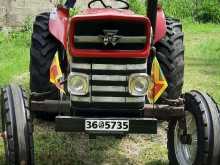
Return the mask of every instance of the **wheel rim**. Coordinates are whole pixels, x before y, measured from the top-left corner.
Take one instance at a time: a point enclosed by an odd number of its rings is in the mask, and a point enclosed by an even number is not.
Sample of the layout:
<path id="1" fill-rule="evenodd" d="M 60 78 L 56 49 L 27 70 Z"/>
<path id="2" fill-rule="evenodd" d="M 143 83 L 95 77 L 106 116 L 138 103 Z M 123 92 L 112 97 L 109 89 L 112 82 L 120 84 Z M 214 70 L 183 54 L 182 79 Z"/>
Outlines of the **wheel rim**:
<path id="1" fill-rule="evenodd" d="M 8 142 L 7 131 L 7 127 L 5 123 L 5 121 L 3 121 L 3 126 L 1 127 L 3 127 L 2 131 L 3 135 L 3 138 L 2 136 L 4 143 L 5 157 L 5 159 L 6 164 L 9 164 L 9 153 Z"/>
<path id="2" fill-rule="evenodd" d="M 5 157 L 6 164 L 9 164 L 9 155 L 8 142 L 6 138 L 8 137 L 5 137 L 4 142 L 5 156 Z M 7 132 L 6 131 L 4 132 L 5 136 L 7 136 Z"/>
<path id="3" fill-rule="evenodd" d="M 183 130 L 179 127 L 179 123 L 177 122 L 174 133 L 174 145 L 176 157 L 180 165 L 190 165 L 194 164 L 196 158 L 198 145 L 198 140 L 197 127 L 196 120 L 194 116 L 191 112 L 186 111 L 186 118 L 187 134 L 191 135 L 192 143 L 190 144 L 182 144 L 180 137 L 183 133 Z"/>
<path id="4" fill-rule="evenodd" d="M 1 134 L 1 138 L 2 138 L 4 143 L 5 159 L 6 164 L 9 164 L 9 151 L 8 147 L 7 134 L 7 127 L 5 119 L 6 115 L 5 117 L 4 105 L 2 105 L 1 114 L 1 121 L 2 119 L 1 124 L 2 124 L 1 127 L 2 128 L 1 131 L 2 131 Z"/>

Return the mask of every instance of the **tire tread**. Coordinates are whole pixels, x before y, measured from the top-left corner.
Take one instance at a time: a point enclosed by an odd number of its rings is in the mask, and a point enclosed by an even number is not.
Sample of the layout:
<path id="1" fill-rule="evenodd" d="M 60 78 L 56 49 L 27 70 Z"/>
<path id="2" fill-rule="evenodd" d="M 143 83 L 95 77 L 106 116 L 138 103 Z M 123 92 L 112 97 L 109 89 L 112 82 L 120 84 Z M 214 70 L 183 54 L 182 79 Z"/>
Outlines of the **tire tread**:
<path id="1" fill-rule="evenodd" d="M 40 93 L 44 93 L 51 92 L 51 94 L 47 96 L 45 96 L 45 98 L 50 99 L 58 99 L 58 91 L 54 85 L 49 81 L 49 70 L 54 56 L 59 46 L 59 42 L 50 34 L 48 24 L 49 24 L 49 20 L 50 14 L 48 13 L 42 13 L 37 16 L 36 17 L 33 27 L 32 42 L 30 52 L 30 86 L 31 92 Z M 31 99 L 39 99 L 37 98 L 31 97 L 33 98 Z"/>
<path id="2" fill-rule="evenodd" d="M 162 40 L 155 44 L 155 46 L 157 50 L 157 57 L 166 78 L 168 82 L 168 87 L 165 92 L 163 96 L 168 98 L 171 99 L 177 99 L 182 93 L 182 88 L 184 81 L 183 76 L 184 78 L 184 47 L 183 43 L 184 35 L 182 31 L 182 24 L 176 19 L 167 17 L 166 20 L 167 26 L 167 30 L 166 35 Z"/>

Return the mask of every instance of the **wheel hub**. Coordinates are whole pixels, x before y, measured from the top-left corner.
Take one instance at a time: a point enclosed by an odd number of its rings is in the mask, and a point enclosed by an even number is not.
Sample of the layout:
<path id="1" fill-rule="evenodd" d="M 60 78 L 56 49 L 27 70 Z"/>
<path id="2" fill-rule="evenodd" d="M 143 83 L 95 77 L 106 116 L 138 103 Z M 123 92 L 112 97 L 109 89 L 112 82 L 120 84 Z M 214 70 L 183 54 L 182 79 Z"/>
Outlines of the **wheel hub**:
<path id="1" fill-rule="evenodd" d="M 196 120 L 193 114 L 192 113 L 187 111 L 186 114 L 186 122 L 187 134 L 184 134 L 184 130 L 180 127 L 179 121 L 175 127 L 174 144 L 177 161 L 182 163 L 179 165 L 192 165 L 195 161 L 197 153 L 198 143 L 197 145 L 198 140 L 197 133 L 197 129 Z"/>
<path id="2" fill-rule="evenodd" d="M 182 144 L 186 144 L 191 145 L 192 143 L 192 136 L 189 134 L 182 134 L 184 135 L 180 135 L 180 140 Z"/>

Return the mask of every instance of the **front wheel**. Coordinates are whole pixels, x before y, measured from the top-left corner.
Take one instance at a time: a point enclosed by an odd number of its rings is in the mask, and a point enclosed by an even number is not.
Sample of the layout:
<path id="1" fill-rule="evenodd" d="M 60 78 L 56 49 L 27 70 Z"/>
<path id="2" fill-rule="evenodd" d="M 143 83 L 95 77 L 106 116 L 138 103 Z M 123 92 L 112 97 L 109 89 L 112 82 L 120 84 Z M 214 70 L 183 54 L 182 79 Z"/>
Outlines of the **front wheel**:
<path id="1" fill-rule="evenodd" d="M 34 151 L 32 131 L 32 125 L 30 117 L 30 113 L 28 107 L 28 102 L 23 90 L 19 87 L 14 85 L 11 85 L 6 88 L 2 89 L 1 94 L 2 92 L 2 98 L 1 96 L 2 103 L 1 108 L 2 130 L 2 134 L 1 134 L 4 140 L 5 153 L 6 159 L 6 165 L 34 165 Z"/>
<path id="2" fill-rule="evenodd" d="M 183 130 L 178 121 L 170 121 L 168 131 L 168 156 L 170 161 L 170 165 L 218 165 L 219 163 L 220 145 L 219 141 L 220 131 L 220 120 L 219 109 L 217 105 L 213 100 L 213 99 L 206 94 L 196 91 L 192 91 L 192 92 L 185 94 L 185 109 L 186 113 L 185 117 L 187 130 L 188 141 L 183 142 Z"/>

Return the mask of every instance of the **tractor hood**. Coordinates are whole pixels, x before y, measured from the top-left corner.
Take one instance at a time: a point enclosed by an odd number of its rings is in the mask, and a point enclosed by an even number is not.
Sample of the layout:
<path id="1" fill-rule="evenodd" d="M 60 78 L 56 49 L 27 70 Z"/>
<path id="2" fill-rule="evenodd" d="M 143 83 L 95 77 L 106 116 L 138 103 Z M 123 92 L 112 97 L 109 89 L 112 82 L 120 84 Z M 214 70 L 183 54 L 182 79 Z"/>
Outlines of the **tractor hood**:
<path id="1" fill-rule="evenodd" d="M 113 9 L 108 9 L 96 8 L 94 9 L 88 9 L 84 11 L 79 15 L 72 17 L 70 21 L 69 32 L 69 51 L 72 56 L 77 57 L 83 57 L 120 58 L 146 58 L 149 54 L 150 49 L 151 33 L 151 26 L 150 22 L 148 18 L 143 16 L 134 14 L 131 10 Z"/>

